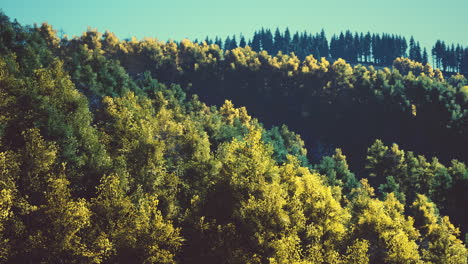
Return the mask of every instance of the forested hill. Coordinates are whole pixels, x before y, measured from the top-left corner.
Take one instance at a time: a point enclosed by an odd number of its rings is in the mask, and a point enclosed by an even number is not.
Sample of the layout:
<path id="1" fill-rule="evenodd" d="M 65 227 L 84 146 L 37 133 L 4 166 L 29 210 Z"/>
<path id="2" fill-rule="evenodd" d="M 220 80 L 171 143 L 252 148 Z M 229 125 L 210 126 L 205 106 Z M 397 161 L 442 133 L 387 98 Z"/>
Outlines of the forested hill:
<path id="1" fill-rule="evenodd" d="M 371 67 L 351 66 L 340 58 L 332 63 L 309 55 L 302 61 L 293 55 L 280 54 L 272 57 L 265 51 L 255 52 L 249 47 L 223 51 L 217 45 L 197 44 L 189 41 L 162 43 L 153 39 L 120 41 L 112 33 L 89 30 L 79 37 L 59 39 L 50 25 L 22 26 L 0 12 L 0 263 L 464 263 L 468 262 L 466 243 L 468 168 L 461 160 L 442 161 L 420 155 L 418 150 L 406 151 L 386 140 L 377 140 L 378 127 L 409 126 L 422 134 L 412 134 L 403 128 L 396 138 L 421 140 L 431 147 L 442 143 L 453 144 L 436 153 L 448 157 L 457 154 L 466 159 L 466 153 L 468 86 L 464 76 L 457 74 L 446 80 L 441 71 L 408 59 L 397 58 L 392 69 L 376 70 Z M 292 120 L 309 122 L 318 143 L 333 139 L 334 150 L 311 151 L 318 158 L 310 160 L 303 139 L 285 125 L 266 127 L 261 122 L 266 119 L 286 122 Z M 341 150 L 340 144 L 348 140 L 360 150 L 364 141 L 350 134 L 351 128 L 360 128 L 366 139 L 365 153 Z M 361 155 L 363 170 L 354 175 L 346 159 Z M 219 107 L 202 103 L 201 97 L 221 103 Z M 257 120 L 248 109 L 238 104 L 257 107 Z"/>
<path id="2" fill-rule="evenodd" d="M 97 46 L 86 39 L 97 39 L 105 57 L 117 60 L 136 79 L 146 70 L 166 84 L 179 83 L 185 88 L 192 87 L 187 92 L 198 95 L 207 103 L 221 106 L 226 98 L 245 106 L 269 126 L 285 123 L 301 134 L 309 147 L 309 158 L 317 160 L 335 147 L 342 147 L 346 153 L 358 153 L 350 157 L 352 168 L 360 172 L 364 164 L 366 147 L 378 137 L 388 143 L 398 142 L 404 147 L 429 156 L 437 156 L 447 163 L 454 158 L 463 160 L 467 157 L 468 151 L 464 146 L 468 144 L 466 120 L 467 116 L 465 97 L 466 78 L 459 74 L 446 79 L 440 70 L 434 69 L 428 64 L 423 64 L 403 58 L 395 59 L 393 69 L 376 70 L 372 67 L 352 66 L 340 59 L 334 62 L 309 56 L 302 60 L 293 54 L 279 54 L 272 56 L 265 51 L 255 52 L 249 47 L 224 51 L 216 45 L 198 44 L 185 40 L 178 44 L 172 42 L 164 43 L 152 39 L 120 41 L 110 31 L 101 36 L 97 31 L 88 31 L 82 38 L 64 43 L 63 47 L 84 41 L 90 47 Z"/>
<path id="3" fill-rule="evenodd" d="M 331 37 L 329 42 L 324 31 L 314 34 L 307 32 L 299 32 L 291 33 L 287 27 L 282 33 L 277 27 L 273 34 L 272 30 L 263 28 L 254 33 L 253 37 L 247 40 L 241 33 L 238 42 L 235 35 L 229 36 L 223 41 L 220 37 L 211 38 L 207 36 L 204 41 L 208 44 L 215 44 L 226 50 L 249 46 L 255 51 L 265 50 L 270 54 L 275 55 L 280 51 L 286 54 L 292 52 L 302 60 L 308 55 L 312 55 L 317 58 L 323 57 L 333 60 L 341 58 L 352 64 L 360 63 L 377 66 L 391 66 L 394 60 L 399 57 L 405 57 L 424 64 L 431 62 L 447 74 L 459 72 L 463 74 L 468 74 L 468 47 L 464 47 L 459 44 L 448 44 L 438 39 L 429 52 L 424 48 L 411 36 L 408 42 L 405 37 L 398 35 L 385 33 L 381 34 L 345 31 Z M 202 41 L 195 40 L 194 43 L 202 43 Z"/>

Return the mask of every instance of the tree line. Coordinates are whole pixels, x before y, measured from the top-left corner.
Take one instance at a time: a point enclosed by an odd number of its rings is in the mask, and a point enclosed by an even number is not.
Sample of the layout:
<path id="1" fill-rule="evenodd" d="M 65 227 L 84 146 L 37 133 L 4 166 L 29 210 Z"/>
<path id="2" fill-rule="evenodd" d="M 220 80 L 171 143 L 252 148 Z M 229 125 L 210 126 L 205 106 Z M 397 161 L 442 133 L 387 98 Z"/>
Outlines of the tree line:
<path id="1" fill-rule="evenodd" d="M 452 72 L 459 72 L 464 74 L 468 74 L 468 48 L 465 48 L 460 45 L 459 44 L 455 46 L 454 44 L 450 45 L 446 44 L 444 41 L 438 40 L 432 49 L 433 64 L 445 71 Z"/>
<path id="2" fill-rule="evenodd" d="M 425 47 L 422 49 L 420 43 L 411 36 L 408 42 L 404 36 L 383 33 L 381 34 L 345 31 L 338 34 L 334 34 L 328 42 L 324 29 L 318 34 L 312 34 L 305 31 L 291 33 L 287 27 L 282 33 L 277 27 L 272 34 L 272 30 L 263 28 L 254 32 L 253 37 L 248 40 L 241 34 L 238 42 L 235 35 L 229 36 L 223 41 L 219 36 L 212 39 L 207 37 L 203 40 L 208 44 L 215 44 L 224 49 L 229 50 L 241 47 L 250 46 L 253 50 L 258 52 L 264 50 L 273 55 L 277 54 L 279 50 L 284 53 L 288 53 L 292 52 L 301 59 L 311 54 L 318 58 L 323 57 L 331 59 L 335 59 L 342 58 L 353 64 L 361 63 L 368 64 L 388 66 L 393 64 L 394 59 L 400 57 L 405 57 L 424 64 L 429 62 L 429 55 L 431 55 L 433 64 L 445 72 L 468 74 L 468 49 L 460 45 L 447 45 L 444 41 L 438 40 L 431 49 L 431 54 L 429 54 Z M 202 43 L 202 41 L 195 40 L 194 43 Z"/>

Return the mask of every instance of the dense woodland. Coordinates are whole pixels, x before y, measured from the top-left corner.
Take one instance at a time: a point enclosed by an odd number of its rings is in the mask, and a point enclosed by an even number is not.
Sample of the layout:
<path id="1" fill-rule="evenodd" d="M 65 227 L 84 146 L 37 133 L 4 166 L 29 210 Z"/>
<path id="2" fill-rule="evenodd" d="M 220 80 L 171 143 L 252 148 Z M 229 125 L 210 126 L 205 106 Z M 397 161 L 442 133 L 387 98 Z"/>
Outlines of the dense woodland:
<path id="1" fill-rule="evenodd" d="M 222 50 L 219 45 L 184 40 L 179 43 L 151 39 L 122 41 L 110 32 L 100 33 L 92 28 L 76 38 L 58 38 L 55 30 L 46 23 L 39 26 L 22 26 L 0 12 L 0 262 L 19 263 L 467 263 L 467 229 L 468 171 L 466 167 L 468 83 L 463 75 L 444 76 L 441 70 L 405 57 L 395 58 L 392 68 L 377 69 L 360 65 L 352 66 L 342 59 L 330 60 L 309 55 L 301 59 L 287 49 L 272 56 L 266 50 L 256 51 L 249 46 Z M 307 131 L 306 142 L 294 131 Z M 412 147 L 404 151 L 396 143 Z"/>
<path id="2" fill-rule="evenodd" d="M 223 41 L 218 37 L 212 38 L 206 37 L 204 42 L 208 44 L 215 44 L 227 50 L 249 46 L 255 51 L 265 50 L 270 54 L 275 55 L 280 51 L 286 54 L 292 52 L 302 60 L 310 54 L 317 58 L 323 57 L 333 60 L 341 58 L 352 64 L 362 63 L 367 65 L 386 66 L 391 66 L 394 60 L 399 57 L 407 57 L 412 60 L 425 64 L 430 61 L 429 55 L 432 55 L 432 63 L 448 74 L 459 72 L 468 75 L 468 48 L 464 47 L 459 44 L 447 44 L 439 39 L 431 49 L 431 54 L 425 48 L 421 48 L 421 44 L 411 36 L 408 43 L 405 37 L 393 34 L 375 34 L 359 32 L 352 32 L 348 30 L 337 35 L 333 35 L 329 42 L 323 30 L 315 35 L 307 32 L 295 32 L 293 35 L 287 27 L 283 33 L 277 27 L 273 34 L 270 29 L 263 28 L 254 33 L 253 37 L 248 40 L 241 34 L 238 42 L 235 35 L 229 36 Z M 195 43 L 202 43 L 196 39 Z"/>

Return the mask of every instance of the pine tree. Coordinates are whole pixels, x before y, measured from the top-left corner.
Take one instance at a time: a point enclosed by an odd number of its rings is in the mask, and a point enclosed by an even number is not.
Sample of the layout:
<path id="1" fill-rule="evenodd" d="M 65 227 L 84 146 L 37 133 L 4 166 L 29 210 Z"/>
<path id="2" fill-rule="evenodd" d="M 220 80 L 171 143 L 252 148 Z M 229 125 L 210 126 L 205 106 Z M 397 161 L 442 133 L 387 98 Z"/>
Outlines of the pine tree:
<path id="1" fill-rule="evenodd" d="M 261 42 L 260 37 L 258 32 L 255 32 L 251 43 L 251 47 L 253 51 L 257 51 L 257 52 L 261 50 Z"/>
<path id="2" fill-rule="evenodd" d="M 228 35 L 225 40 L 224 42 L 223 49 L 226 50 L 230 50 L 231 44 L 232 44 L 230 36 Z"/>
<path id="3" fill-rule="evenodd" d="M 274 35 L 274 47 L 272 51 L 272 55 L 276 55 L 276 53 L 282 50 L 283 50 L 283 37 L 279 29 L 280 28 L 276 28 Z"/>
<path id="4" fill-rule="evenodd" d="M 233 37 L 232 37 L 230 42 L 229 49 L 230 50 L 234 49 L 238 47 L 236 39 L 236 37 L 234 34 Z"/>
<path id="5" fill-rule="evenodd" d="M 423 53 L 422 57 L 422 61 L 420 61 L 424 64 L 427 64 L 428 62 L 428 54 L 426 49 L 425 47 Z"/>
<path id="6" fill-rule="evenodd" d="M 285 33 L 284 31 L 283 44 L 283 49 L 282 49 L 284 54 L 288 54 L 290 52 L 291 42 L 291 35 L 289 29 L 290 28 L 286 28 Z"/>
<path id="7" fill-rule="evenodd" d="M 241 35 L 239 43 L 239 47 L 245 48 L 246 44 L 247 46 L 245 39 L 243 35 L 241 33 Z"/>

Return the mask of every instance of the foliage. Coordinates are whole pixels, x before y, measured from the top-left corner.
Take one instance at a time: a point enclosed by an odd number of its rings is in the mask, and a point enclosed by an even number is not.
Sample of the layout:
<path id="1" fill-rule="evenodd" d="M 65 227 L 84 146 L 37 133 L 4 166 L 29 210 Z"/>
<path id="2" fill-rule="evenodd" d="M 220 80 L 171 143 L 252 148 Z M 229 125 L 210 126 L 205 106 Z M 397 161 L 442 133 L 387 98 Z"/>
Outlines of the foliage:
<path id="1" fill-rule="evenodd" d="M 208 107 L 185 89 L 195 77 L 216 83 L 219 77 L 240 90 L 287 98 L 289 93 L 332 101 L 342 101 L 345 95 L 354 95 L 356 104 L 390 98 L 392 107 L 417 105 L 417 118 L 431 110 L 451 119 L 444 120 L 458 131 L 464 128 L 465 82 L 456 76 L 449 83 L 435 76 L 402 74 L 395 70 L 378 71 L 351 66 L 341 59 L 331 63 L 324 59 L 319 62 L 311 55 L 301 62 L 294 54 L 271 56 L 264 51 L 257 53 L 247 46 L 224 52 L 215 45 L 193 43 L 189 41 L 162 43 L 151 39 L 119 41 L 110 31 L 102 35 L 93 28 L 73 40 L 57 38 L 52 27 L 46 24 L 29 29 L 11 22 L 1 14 L 0 61 L 0 262 L 15 263 L 177 263 L 467 263 L 467 249 L 460 239 L 460 232 L 443 213 L 456 214 L 464 206 L 468 175 L 465 163 L 454 160 L 448 168 L 435 159 L 429 161 L 420 155 L 377 141 L 369 148 L 366 167 L 371 179 L 383 179 L 379 189 L 382 200 L 374 196 L 374 190 L 365 178 L 358 181 L 341 149 L 314 165 L 308 160 L 304 140 L 284 125 L 266 129 L 242 107 L 236 107 L 231 100 L 221 100 L 221 107 Z M 291 34 L 277 32 L 274 40 L 290 44 Z M 180 81 L 181 85 L 159 83 L 153 75 L 166 81 Z M 448 103 L 435 111 L 428 102 Z M 417 68 L 421 65 L 400 60 L 406 67 Z M 21 46 L 14 34 L 19 34 L 28 48 Z M 232 38 L 225 42 L 232 48 L 238 43 Z M 399 90 L 403 84 L 408 88 L 404 94 Z"/>

